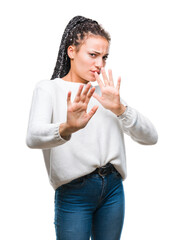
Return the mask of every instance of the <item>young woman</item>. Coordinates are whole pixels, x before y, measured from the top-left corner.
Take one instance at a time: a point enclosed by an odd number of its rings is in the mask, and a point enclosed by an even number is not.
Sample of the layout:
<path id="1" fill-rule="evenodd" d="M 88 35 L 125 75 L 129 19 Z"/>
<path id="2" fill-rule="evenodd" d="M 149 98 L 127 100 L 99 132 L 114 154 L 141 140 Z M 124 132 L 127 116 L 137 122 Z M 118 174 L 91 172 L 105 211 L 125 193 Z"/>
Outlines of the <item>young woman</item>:
<path id="1" fill-rule="evenodd" d="M 38 148 L 43 150 L 45 162 L 50 181 L 55 191 L 55 227 L 57 240 L 88 240 L 89 238 L 97 240 L 119 240 L 123 226 L 125 209 L 125 202 L 123 186 L 123 181 L 127 176 L 124 137 L 124 133 L 128 134 L 132 139 L 142 144 L 155 144 L 157 140 L 157 133 L 151 122 L 136 110 L 126 104 L 120 96 L 120 77 L 115 86 L 111 69 L 107 74 L 104 68 L 109 52 L 110 36 L 96 21 L 80 16 L 75 16 L 67 25 L 63 35 L 54 72 L 51 79 L 42 81 L 37 84 L 34 91 L 27 134 L 27 145 L 31 148 Z M 98 85 L 92 86 L 96 80 Z"/>

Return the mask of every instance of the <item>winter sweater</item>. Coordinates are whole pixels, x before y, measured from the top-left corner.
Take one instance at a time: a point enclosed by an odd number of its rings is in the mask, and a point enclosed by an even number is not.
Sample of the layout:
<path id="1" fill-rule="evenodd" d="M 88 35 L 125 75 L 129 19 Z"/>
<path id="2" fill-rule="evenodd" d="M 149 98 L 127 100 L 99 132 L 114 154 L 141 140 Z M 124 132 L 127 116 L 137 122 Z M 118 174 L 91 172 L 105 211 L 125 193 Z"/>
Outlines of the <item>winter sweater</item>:
<path id="1" fill-rule="evenodd" d="M 97 111 L 85 127 L 72 134 L 70 138 L 66 140 L 60 136 L 59 129 L 60 124 L 66 122 L 67 116 L 67 95 L 70 90 L 72 92 L 71 101 L 73 101 L 79 88 L 80 83 L 65 81 L 59 77 L 53 80 L 43 80 L 37 83 L 33 92 L 32 103 L 30 111 L 26 140 L 28 147 L 38 149 L 42 149 L 45 163 L 50 182 L 54 189 L 77 178 L 93 172 L 97 168 L 103 166 L 110 162 L 121 175 L 123 180 L 127 177 L 126 155 L 125 152 L 124 133 L 129 135 L 135 141 L 141 144 L 151 145 L 156 143 L 158 137 L 154 126 L 149 120 L 136 110 L 129 106 L 121 97 L 121 103 L 127 106 L 126 110 L 122 115 L 117 116 L 109 110 L 105 109 L 94 97 L 90 99 L 87 110 L 88 113 L 95 104 L 99 106 Z M 95 92 L 100 95 L 100 86 L 95 86 Z"/>

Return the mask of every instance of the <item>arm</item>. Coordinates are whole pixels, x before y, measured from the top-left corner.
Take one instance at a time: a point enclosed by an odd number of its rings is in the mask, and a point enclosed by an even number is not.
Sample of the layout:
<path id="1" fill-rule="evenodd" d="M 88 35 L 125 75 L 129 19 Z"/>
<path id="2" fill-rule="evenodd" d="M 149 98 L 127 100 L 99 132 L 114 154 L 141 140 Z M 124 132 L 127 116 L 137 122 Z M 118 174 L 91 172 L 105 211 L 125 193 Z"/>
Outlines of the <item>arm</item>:
<path id="1" fill-rule="evenodd" d="M 73 102 L 71 102 L 71 92 L 68 92 L 67 101 L 67 119 L 65 123 L 51 123 L 52 115 L 52 98 L 49 92 L 48 92 L 40 86 L 35 89 L 33 96 L 32 104 L 31 108 L 29 121 L 26 141 L 27 145 L 31 148 L 37 148 L 46 149 L 59 146 L 59 145 L 63 144 L 71 138 L 71 134 L 85 127 L 88 122 L 96 112 L 99 106 L 94 106 L 87 114 L 87 107 L 91 97 L 95 90 L 95 88 L 90 88 L 91 84 L 87 84 L 84 90 L 83 89 L 84 85 L 80 85 L 76 96 Z"/>
<path id="2" fill-rule="evenodd" d="M 133 140 L 141 144 L 146 145 L 152 145 L 157 143 L 158 139 L 157 131 L 156 130 L 152 123 L 145 117 L 140 113 L 134 109 L 129 106 L 127 106 L 125 112 L 122 114 L 118 116 L 117 116 L 121 124 L 123 131 L 124 132 L 130 136 Z"/>
<path id="3" fill-rule="evenodd" d="M 46 90 L 40 86 L 36 87 L 33 93 L 32 103 L 30 113 L 28 126 L 26 140 L 27 146 L 31 148 L 46 149 L 58 146 L 62 144 L 63 144 L 69 140 L 71 136 L 65 139 L 61 137 L 60 132 L 60 127 L 61 123 L 51 123 L 52 113 L 52 99 L 50 93 Z"/>
<path id="4" fill-rule="evenodd" d="M 150 121 L 136 110 L 130 107 L 120 98 L 120 94 L 119 94 L 121 78 L 119 76 L 118 80 L 117 85 L 115 88 L 114 84 L 111 70 L 109 70 L 109 77 L 107 77 L 107 76 L 104 69 L 102 69 L 102 74 L 104 82 L 105 83 L 103 83 L 100 78 L 96 73 L 96 79 L 100 87 L 101 91 L 101 96 L 95 93 L 93 95 L 102 105 L 105 108 L 109 110 L 115 114 L 118 118 L 121 124 L 123 131 L 124 132 L 130 136 L 134 140 L 140 143 L 140 144 L 151 145 L 156 143 L 158 138 L 157 133 L 154 127 Z"/>

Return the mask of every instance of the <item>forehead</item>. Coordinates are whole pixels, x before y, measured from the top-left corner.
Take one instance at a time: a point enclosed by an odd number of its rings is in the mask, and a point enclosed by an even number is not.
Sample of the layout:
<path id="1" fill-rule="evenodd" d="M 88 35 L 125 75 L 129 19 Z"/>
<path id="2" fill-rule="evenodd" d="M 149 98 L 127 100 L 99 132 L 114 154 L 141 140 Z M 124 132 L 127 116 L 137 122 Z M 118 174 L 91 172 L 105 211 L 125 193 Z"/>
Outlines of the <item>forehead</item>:
<path id="1" fill-rule="evenodd" d="M 98 36 L 89 36 L 91 37 L 87 37 L 87 38 L 82 45 L 81 48 L 82 49 L 92 50 L 97 51 L 100 53 L 108 52 L 109 48 L 109 43 L 104 37 Z"/>

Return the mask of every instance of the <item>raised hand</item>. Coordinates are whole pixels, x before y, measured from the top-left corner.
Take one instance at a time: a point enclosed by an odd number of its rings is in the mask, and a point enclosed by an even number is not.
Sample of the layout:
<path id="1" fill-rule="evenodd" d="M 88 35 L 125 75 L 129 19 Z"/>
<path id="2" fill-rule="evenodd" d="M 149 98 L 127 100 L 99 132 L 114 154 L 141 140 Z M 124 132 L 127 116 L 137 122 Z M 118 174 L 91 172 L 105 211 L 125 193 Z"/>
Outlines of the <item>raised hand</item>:
<path id="1" fill-rule="evenodd" d="M 83 91 L 84 85 L 80 85 L 77 93 L 73 102 L 71 102 L 71 92 L 68 92 L 67 101 L 67 120 L 66 125 L 67 123 L 67 128 L 71 130 L 69 131 L 72 133 L 86 126 L 88 122 L 92 117 L 94 115 L 98 108 L 98 107 L 96 104 L 89 112 L 88 114 L 87 111 L 86 113 L 88 104 L 95 90 L 95 87 L 94 87 L 90 89 L 91 84 L 89 83 L 88 83 Z"/>
<path id="2" fill-rule="evenodd" d="M 114 114 L 118 115 L 122 114 L 125 110 L 126 108 L 120 101 L 120 96 L 119 91 L 120 89 L 121 77 L 119 77 L 117 83 L 116 88 L 114 85 L 112 73 L 112 70 L 108 70 L 109 76 L 109 78 L 107 75 L 104 68 L 101 69 L 104 84 L 97 73 L 95 73 L 95 76 L 101 90 L 101 96 L 97 95 L 99 94 L 94 93 L 93 96 L 94 97 L 101 103 L 104 108 L 111 110 Z"/>

